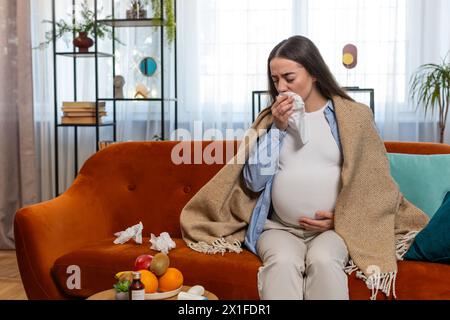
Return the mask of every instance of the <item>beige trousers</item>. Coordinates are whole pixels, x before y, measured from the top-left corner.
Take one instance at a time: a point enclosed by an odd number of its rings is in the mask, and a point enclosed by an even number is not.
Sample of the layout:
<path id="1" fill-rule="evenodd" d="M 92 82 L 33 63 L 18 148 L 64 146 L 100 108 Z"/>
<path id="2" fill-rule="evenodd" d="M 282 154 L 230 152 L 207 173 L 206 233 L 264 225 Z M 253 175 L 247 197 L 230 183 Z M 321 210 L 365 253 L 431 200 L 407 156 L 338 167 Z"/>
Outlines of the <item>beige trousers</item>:
<path id="1" fill-rule="evenodd" d="M 277 299 L 290 300 L 329 300 L 333 299 L 342 300 L 349 300 L 347 274 L 343 270 L 348 261 L 348 253 L 347 248 L 343 240 L 335 231 L 331 230 L 321 233 L 305 230 L 298 227 L 284 225 L 275 216 L 267 221 L 263 231 L 257 243 L 257 252 L 263 262 L 263 266 L 259 268 L 258 277 L 258 288 L 260 298 L 264 300 L 273 300 Z"/>

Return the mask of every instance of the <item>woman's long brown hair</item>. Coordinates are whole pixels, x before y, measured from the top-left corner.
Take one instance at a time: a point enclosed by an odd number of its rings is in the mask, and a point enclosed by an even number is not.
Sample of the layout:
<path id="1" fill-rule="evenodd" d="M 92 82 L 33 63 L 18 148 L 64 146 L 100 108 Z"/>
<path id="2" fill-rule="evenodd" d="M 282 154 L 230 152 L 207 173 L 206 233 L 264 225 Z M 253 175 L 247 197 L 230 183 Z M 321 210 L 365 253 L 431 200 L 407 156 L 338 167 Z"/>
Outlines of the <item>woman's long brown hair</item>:
<path id="1" fill-rule="evenodd" d="M 269 92 L 273 102 L 278 94 L 278 92 L 271 77 L 270 64 L 271 60 L 278 57 L 288 59 L 296 62 L 302 65 L 308 72 L 312 76 L 316 78 L 316 85 L 321 95 L 328 99 L 332 99 L 333 96 L 337 95 L 345 99 L 354 101 L 338 84 L 321 55 L 318 49 L 312 41 L 305 37 L 301 36 L 293 36 L 284 40 L 273 48 L 268 58 L 267 67 L 267 71 L 269 87 Z"/>

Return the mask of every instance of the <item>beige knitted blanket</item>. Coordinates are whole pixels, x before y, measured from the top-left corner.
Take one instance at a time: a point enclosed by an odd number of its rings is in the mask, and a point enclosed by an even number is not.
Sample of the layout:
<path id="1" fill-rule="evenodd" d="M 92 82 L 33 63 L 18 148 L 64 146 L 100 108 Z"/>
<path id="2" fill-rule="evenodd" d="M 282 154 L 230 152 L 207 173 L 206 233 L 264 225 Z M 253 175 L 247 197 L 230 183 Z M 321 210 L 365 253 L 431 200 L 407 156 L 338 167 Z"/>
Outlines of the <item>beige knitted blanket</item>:
<path id="1" fill-rule="evenodd" d="M 397 260 L 401 260 L 415 236 L 428 222 L 428 216 L 404 198 L 391 176 L 385 147 L 375 127 L 371 110 L 367 106 L 337 97 L 333 98 L 343 155 L 343 162 L 341 174 L 342 188 L 337 200 L 334 214 L 335 231 L 345 240 L 351 260 L 345 270 L 349 274 L 356 270 L 356 277 L 364 280 L 371 291 L 371 299 L 375 299 L 379 289 L 388 296 L 392 292 L 395 299 L 395 281 L 397 273 Z M 242 171 L 245 161 L 256 142 L 256 138 L 266 133 L 272 122 L 271 108 L 265 108 L 259 115 L 240 143 L 237 153 L 183 208 L 180 219 L 183 238 L 191 249 L 205 253 L 241 252 L 241 244 L 244 240 L 246 229 L 259 194 L 248 190 L 244 185 Z"/>

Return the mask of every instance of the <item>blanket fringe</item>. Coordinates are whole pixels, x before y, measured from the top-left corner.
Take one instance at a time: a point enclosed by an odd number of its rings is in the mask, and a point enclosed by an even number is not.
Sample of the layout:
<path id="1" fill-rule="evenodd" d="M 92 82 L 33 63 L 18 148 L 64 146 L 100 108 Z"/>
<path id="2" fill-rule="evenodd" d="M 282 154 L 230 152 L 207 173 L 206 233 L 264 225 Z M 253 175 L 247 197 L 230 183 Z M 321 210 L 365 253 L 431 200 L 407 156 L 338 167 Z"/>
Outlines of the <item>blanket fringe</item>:
<path id="1" fill-rule="evenodd" d="M 358 268 L 352 260 L 350 260 L 348 265 L 343 269 L 349 275 L 355 271 L 356 271 L 356 278 L 361 279 L 365 282 L 368 288 L 371 289 L 371 294 L 370 299 L 375 301 L 379 290 L 389 297 L 391 293 L 391 288 L 394 299 L 396 299 L 396 295 L 395 286 L 396 281 L 397 271 L 390 272 L 386 273 L 375 272 L 368 277 Z"/>
<path id="2" fill-rule="evenodd" d="M 360 270 L 357 274 L 357 278 L 360 278 L 364 280 L 369 289 L 371 289 L 371 295 L 370 299 L 375 301 L 379 290 L 384 293 L 389 298 L 391 291 L 392 287 L 392 292 L 394 299 L 396 299 L 395 286 L 395 282 L 397 274 L 397 271 L 385 273 L 376 273 L 371 275 L 367 278 Z"/>
<path id="3" fill-rule="evenodd" d="M 411 231 L 400 237 L 397 243 L 396 244 L 396 255 L 398 260 L 403 260 L 403 256 L 405 255 L 416 236 L 419 231 Z"/>
<path id="4" fill-rule="evenodd" d="M 356 271 L 356 278 L 361 279 L 365 282 L 368 288 L 371 289 L 371 300 L 376 300 L 377 295 L 379 290 L 389 297 L 392 289 L 392 293 L 395 300 L 396 298 L 396 292 L 395 287 L 396 281 L 397 271 L 385 273 L 376 272 L 376 268 L 371 275 L 367 277 L 356 265 L 351 258 L 344 270 L 349 275 Z M 396 243 L 396 254 L 397 260 L 402 260 L 404 256 L 408 250 L 412 242 L 419 231 L 410 231 L 404 235 L 399 238 Z"/>
<path id="5" fill-rule="evenodd" d="M 242 250 L 240 241 L 236 240 L 232 243 L 229 242 L 222 237 L 215 240 L 210 244 L 202 241 L 197 243 L 191 242 L 187 245 L 192 249 L 198 252 L 208 254 L 212 254 L 221 253 L 223 256 L 226 251 L 240 253 Z"/>

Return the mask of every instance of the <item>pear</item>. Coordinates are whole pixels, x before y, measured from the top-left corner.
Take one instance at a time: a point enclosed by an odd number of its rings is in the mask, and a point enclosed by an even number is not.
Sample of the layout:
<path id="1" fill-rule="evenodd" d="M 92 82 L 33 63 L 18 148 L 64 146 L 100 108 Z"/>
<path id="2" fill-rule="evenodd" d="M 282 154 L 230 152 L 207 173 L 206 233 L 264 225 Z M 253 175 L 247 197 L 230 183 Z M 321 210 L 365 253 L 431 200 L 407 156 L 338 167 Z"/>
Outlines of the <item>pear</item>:
<path id="1" fill-rule="evenodd" d="M 154 273 L 156 276 L 160 276 L 164 274 L 167 270 L 169 266 L 170 262 L 169 256 L 163 253 L 157 253 L 153 258 L 150 265 L 150 271 Z"/>
<path id="2" fill-rule="evenodd" d="M 131 283 L 133 279 L 132 272 L 127 272 L 123 274 L 119 277 L 119 281 L 129 281 Z"/>
<path id="3" fill-rule="evenodd" d="M 132 271 L 122 271 L 115 274 L 115 278 L 120 281 L 122 281 L 126 280 L 131 279 L 130 282 L 132 279 Z"/>

